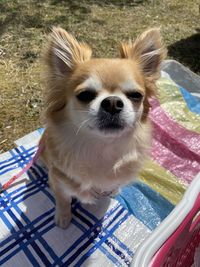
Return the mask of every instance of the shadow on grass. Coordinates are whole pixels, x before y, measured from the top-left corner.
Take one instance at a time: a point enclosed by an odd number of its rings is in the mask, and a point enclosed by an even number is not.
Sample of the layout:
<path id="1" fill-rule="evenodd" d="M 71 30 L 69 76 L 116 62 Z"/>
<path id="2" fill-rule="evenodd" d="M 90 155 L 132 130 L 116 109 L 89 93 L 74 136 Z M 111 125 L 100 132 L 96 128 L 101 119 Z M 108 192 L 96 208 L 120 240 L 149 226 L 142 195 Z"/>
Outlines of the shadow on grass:
<path id="1" fill-rule="evenodd" d="M 1 35 L 8 30 L 10 26 L 18 28 L 21 26 L 25 28 L 39 28 L 48 29 L 50 26 L 55 25 L 64 24 L 68 25 L 69 19 L 75 23 L 81 22 L 88 19 L 92 11 L 91 6 L 94 4 L 100 6 L 109 6 L 126 7 L 135 6 L 146 2 L 150 0 L 84 0 L 80 1 L 76 0 L 51 0 L 50 3 L 52 5 L 61 7 L 64 13 L 57 15 L 56 12 L 54 17 L 48 18 L 50 20 L 44 19 L 44 15 L 41 11 L 43 7 L 41 1 L 35 0 L 32 5 L 23 1 L 17 0 L 12 0 L 12 2 L 5 0 L 0 0 L 0 35 Z M 101 20 L 95 20 L 94 22 L 100 25 L 106 24 Z M 30 8 L 32 8 L 32 12 L 30 12 Z"/>
<path id="2" fill-rule="evenodd" d="M 14 22 L 16 19 L 18 14 L 18 10 L 22 9 L 21 8 L 20 4 L 16 10 L 12 10 L 5 2 L 6 1 L 0 1 L 0 11 L 1 15 L 6 14 L 6 17 L 2 19 L 1 17 L 0 20 L 0 36 L 5 32 L 10 24 L 14 23 Z"/>
<path id="3" fill-rule="evenodd" d="M 13 2 L 9 4 L 9 1 L 4 0 L 0 1 L 0 36 L 9 29 L 10 26 L 15 26 L 13 27 L 19 28 L 20 24 L 27 28 L 32 28 L 30 27 L 38 28 L 42 27 L 42 15 L 38 13 L 40 12 L 35 12 L 34 11 L 32 15 L 27 14 L 27 9 L 26 4 L 25 4 L 21 1 L 13 0 Z"/>
<path id="4" fill-rule="evenodd" d="M 187 38 L 179 40 L 168 47 L 168 52 L 169 56 L 170 56 L 189 67 L 191 70 L 197 73 L 200 73 L 200 29 L 197 29 L 197 33 Z"/>
<path id="5" fill-rule="evenodd" d="M 66 7 L 69 11 L 72 16 L 73 14 L 74 21 L 79 22 L 86 19 L 88 14 L 89 16 L 92 11 L 91 8 L 91 5 L 96 5 L 100 7 L 107 6 L 116 6 L 120 8 L 133 6 L 136 6 L 143 3 L 149 1 L 147 0 L 84 0 L 80 1 L 76 0 L 51 0 L 51 4 L 54 5 Z M 103 25 L 105 22 L 101 20 L 96 20 L 92 22 L 95 22 L 100 25 Z M 60 19 L 59 16 L 56 21 L 54 21 L 58 23 L 61 19 L 62 22 L 63 17 L 62 15 Z M 66 20 L 66 18 L 63 19 Z"/>
<path id="6" fill-rule="evenodd" d="M 100 6 L 110 5 L 119 6 L 135 6 L 139 4 L 143 4 L 141 3 L 149 1 L 147 0 L 84 0 L 80 1 L 76 0 L 52 0 L 52 4 L 56 5 L 57 4 L 64 4 L 72 8 L 73 10 L 74 6 L 76 8 L 77 6 L 80 7 L 87 4 L 88 6 L 92 4 L 94 4 Z"/>

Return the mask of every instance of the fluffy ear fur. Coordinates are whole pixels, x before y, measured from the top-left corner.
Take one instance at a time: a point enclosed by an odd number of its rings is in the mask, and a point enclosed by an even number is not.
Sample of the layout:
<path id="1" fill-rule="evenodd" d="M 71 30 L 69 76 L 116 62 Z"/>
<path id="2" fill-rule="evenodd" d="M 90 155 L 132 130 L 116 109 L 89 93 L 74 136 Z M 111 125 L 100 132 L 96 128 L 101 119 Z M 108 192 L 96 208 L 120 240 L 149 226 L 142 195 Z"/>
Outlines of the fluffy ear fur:
<path id="1" fill-rule="evenodd" d="M 70 74 L 72 74 L 77 65 L 82 62 L 87 61 L 91 58 L 92 51 L 87 45 L 83 43 L 79 43 L 73 36 L 68 33 L 63 29 L 59 27 L 53 27 L 52 32 L 49 36 L 47 44 L 45 48 L 44 55 L 44 62 L 47 67 L 44 73 L 44 80 L 46 83 L 46 99 L 45 103 L 46 109 L 46 114 L 52 115 L 56 112 L 62 110 L 66 103 L 66 97 L 65 97 L 68 92 L 66 90 L 66 83 L 69 79 Z"/>
<path id="2" fill-rule="evenodd" d="M 76 64 L 89 60 L 91 57 L 92 52 L 90 48 L 86 44 L 82 43 L 79 43 L 73 36 L 68 33 L 63 29 L 59 27 L 53 27 L 52 32 L 49 37 L 49 42 L 48 42 L 46 51 L 45 60 L 47 64 L 51 69 L 51 71 L 53 71 L 55 75 L 66 75 L 67 73 L 72 71 L 76 65 Z"/>
<path id="3" fill-rule="evenodd" d="M 149 97 L 156 95 L 156 86 L 155 82 L 160 76 L 160 66 L 166 55 L 166 50 L 163 45 L 162 39 L 160 34 L 160 30 L 158 28 L 154 28 L 146 31 L 133 42 L 126 43 L 122 43 L 120 48 L 121 58 L 132 59 L 136 61 L 140 67 L 144 75 L 145 81 L 146 93 L 146 97 L 144 101 L 144 110 L 142 119 L 145 120 L 149 111 L 150 106 L 149 101 Z"/>
<path id="4" fill-rule="evenodd" d="M 159 77 L 160 64 L 165 57 L 166 53 L 166 51 L 163 45 L 162 39 L 158 28 L 154 28 L 146 31 L 133 42 L 126 43 L 122 43 L 120 49 L 121 57 L 123 58 L 127 58 L 136 60 L 139 64 L 145 76 L 153 79 L 154 80 L 158 79 Z"/>

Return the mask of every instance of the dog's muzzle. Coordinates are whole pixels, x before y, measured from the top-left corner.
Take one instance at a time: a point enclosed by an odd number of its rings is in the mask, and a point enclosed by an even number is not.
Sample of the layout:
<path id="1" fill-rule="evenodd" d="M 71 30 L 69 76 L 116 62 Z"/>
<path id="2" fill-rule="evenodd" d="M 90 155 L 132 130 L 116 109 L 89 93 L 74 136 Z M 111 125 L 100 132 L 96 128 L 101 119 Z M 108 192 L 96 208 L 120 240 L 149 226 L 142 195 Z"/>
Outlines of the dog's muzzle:
<path id="1" fill-rule="evenodd" d="M 101 130 L 121 130 L 124 128 L 124 124 L 122 119 L 121 118 L 121 114 L 120 114 L 124 107 L 124 104 L 120 97 L 115 96 L 111 96 L 102 100 L 98 114 L 98 128 Z"/>

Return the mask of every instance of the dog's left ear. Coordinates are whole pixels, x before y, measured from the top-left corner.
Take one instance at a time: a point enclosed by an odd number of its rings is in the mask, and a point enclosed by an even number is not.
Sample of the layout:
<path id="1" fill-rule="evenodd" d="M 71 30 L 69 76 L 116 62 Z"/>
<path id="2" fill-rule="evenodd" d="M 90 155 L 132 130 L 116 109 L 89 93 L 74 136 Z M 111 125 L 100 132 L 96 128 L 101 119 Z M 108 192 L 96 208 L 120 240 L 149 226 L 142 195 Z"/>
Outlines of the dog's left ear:
<path id="1" fill-rule="evenodd" d="M 154 28 L 146 31 L 135 40 L 135 42 L 123 43 L 121 45 L 120 49 L 121 57 L 136 60 L 140 66 L 146 78 L 151 78 L 151 80 L 155 80 L 159 78 L 160 72 L 160 65 L 163 59 L 165 58 L 166 54 L 166 49 L 164 48 L 161 36 L 160 31 L 158 28 Z"/>

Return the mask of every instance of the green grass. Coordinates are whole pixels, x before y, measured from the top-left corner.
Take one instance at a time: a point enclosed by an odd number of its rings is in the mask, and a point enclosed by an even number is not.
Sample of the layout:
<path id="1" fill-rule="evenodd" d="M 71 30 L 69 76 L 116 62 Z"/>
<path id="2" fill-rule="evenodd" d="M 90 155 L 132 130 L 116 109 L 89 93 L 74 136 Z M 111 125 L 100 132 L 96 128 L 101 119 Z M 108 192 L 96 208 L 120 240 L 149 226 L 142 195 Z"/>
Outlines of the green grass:
<path id="1" fill-rule="evenodd" d="M 176 59 L 183 63 L 197 73 L 200 73 L 200 35 L 199 31 L 200 25 L 199 0 L 167 0 L 163 1 L 155 0 L 147 1 L 137 0 L 113 0 L 109 1 L 103 0 L 73 1 L 49 0 L 41 1 L 37 0 L 33 1 L 29 0 L 0 0 L 0 153 L 14 146 L 12 141 L 41 126 L 40 116 L 42 108 L 42 89 L 41 74 L 42 66 L 40 61 L 42 46 L 45 40 L 45 36 L 53 25 L 60 25 L 75 35 L 78 39 L 87 42 L 92 46 L 94 55 L 104 57 L 118 56 L 118 43 L 129 38 L 133 38 L 147 28 L 154 26 L 161 26 L 165 42 L 169 49 L 169 57 Z"/>

